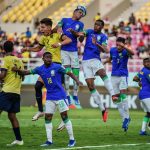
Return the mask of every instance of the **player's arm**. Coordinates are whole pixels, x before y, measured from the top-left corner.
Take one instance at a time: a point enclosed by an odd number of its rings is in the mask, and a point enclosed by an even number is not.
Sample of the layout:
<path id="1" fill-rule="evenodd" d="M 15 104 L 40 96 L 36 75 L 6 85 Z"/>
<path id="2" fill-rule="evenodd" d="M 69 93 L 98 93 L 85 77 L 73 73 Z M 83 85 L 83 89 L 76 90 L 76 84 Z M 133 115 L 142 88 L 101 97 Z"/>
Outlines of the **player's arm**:
<path id="1" fill-rule="evenodd" d="M 6 77 L 7 71 L 7 69 L 1 68 L 0 79 L 1 80 L 2 80 Z"/>
<path id="2" fill-rule="evenodd" d="M 62 41 L 54 44 L 52 44 L 52 47 L 55 48 L 59 47 L 63 45 L 66 45 L 72 42 L 72 40 L 70 38 L 63 34 L 60 38 L 60 41 Z"/>
<path id="3" fill-rule="evenodd" d="M 44 46 L 44 45 L 39 44 L 38 46 L 32 47 L 28 47 L 22 48 L 22 50 L 20 51 L 25 52 L 25 51 L 32 52 L 38 52 L 42 50 Z"/>
<path id="4" fill-rule="evenodd" d="M 61 27 L 62 29 L 63 23 L 63 19 L 59 22 L 58 23 L 52 30 L 52 33 L 57 33 L 57 32 Z"/>
<path id="5" fill-rule="evenodd" d="M 76 81 L 77 85 L 82 86 L 83 84 L 83 83 L 79 81 L 77 77 L 71 72 L 66 72 L 66 74 L 72 78 L 72 79 Z"/>
<path id="6" fill-rule="evenodd" d="M 34 69 L 26 70 L 21 70 L 21 69 L 16 67 L 15 65 L 12 69 L 12 71 L 16 72 L 20 75 L 23 76 L 33 74 L 34 75 L 35 74 L 39 74 L 37 73 L 38 67 Z"/>
<path id="7" fill-rule="evenodd" d="M 111 57 L 110 57 L 106 58 L 106 59 L 103 63 L 104 65 L 108 63 L 111 63 Z"/>
<path id="8" fill-rule="evenodd" d="M 132 49 L 128 47 L 124 44 L 120 42 L 117 43 L 124 48 L 125 49 L 126 49 L 129 55 L 134 55 L 134 53 Z"/>
<path id="9" fill-rule="evenodd" d="M 103 43 L 102 44 L 102 45 L 97 42 L 96 37 L 93 36 L 92 39 L 92 43 L 98 47 L 102 52 L 109 53 L 109 49 L 107 48 L 107 44 Z"/>
<path id="10" fill-rule="evenodd" d="M 134 75 L 133 81 L 138 82 L 138 84 L 141 88 L 142 85 L 139 77 L 139 72 L 135 77 Z"/>
<path id="11" fill-rule="evenodd" d="M 83 83 L 79 81 L 77 77 L 71 72 L 70 71 L 66 71 L 64 67 L 60 67 L 59 70 L 59 72 L 63 73 L 61 74 L 66 74 L 72 78 L 72 79 L 76 81 L 77 85 L 78 85 L 82 86 L 83 84 Z"/>

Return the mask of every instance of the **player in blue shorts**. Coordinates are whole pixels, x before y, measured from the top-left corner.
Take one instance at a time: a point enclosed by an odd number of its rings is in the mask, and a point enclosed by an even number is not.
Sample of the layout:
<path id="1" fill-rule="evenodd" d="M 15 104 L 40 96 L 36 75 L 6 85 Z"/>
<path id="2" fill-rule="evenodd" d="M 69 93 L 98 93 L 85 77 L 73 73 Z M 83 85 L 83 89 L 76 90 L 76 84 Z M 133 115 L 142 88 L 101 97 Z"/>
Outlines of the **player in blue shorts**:
<path id="1" fill-rule="evenodd" d="M 45 124 L 47 136 L 47 141 L 43 144 L 40 146 L 49 146 L 53 144 L 52 137 L 52 118 L 54 113 L 55 113 L 57 106 L 61 115 L 61 117 L 64 123 L 68 133 L 69 137 L 69 141 L 68 145 L 69 147 L 73 147 L 74 146 L 76 142 L 74 138 L 72 124 L 67 115 L 68 107 L 66 103 L 66 93 L 62 85 L 62 74 L 66 74 L 70 76 L 71 78 L 75 80 L 78 85 L 82 85 L 82 83 L 70 72 L 65 70 L 60 64 L 52 63 L 52 54 L 49 52 L 45 52 L 43 55 L 43 59 L 44 63 L 43 65 L 34 69 L 28 70 L 21 70 L 17 68 L 14 68 L 15 71 L 22 75 L 36 74 L 40 75 L 40 76 L 44 82 L 44 84 L 47 90 L 46 100 L 45 109 L 46 107 L 45 114 Z"/>
<path id="2" fill-rule="evenodd" d="M 3 80 L 3 85 L 2 90 L 0 93 L 0 114 L 3 110 L 4 111 L 8 112 L 8 118 L 10 121 L 12 125 L 13 131 L 15 136 L 15 140 L 10 144 L 6 145 L 8 146 L 21 145 L 25 144 L 24 143 L 21 136 L 19 122 L 17 118 L 16 113 L 19 113 L 20 111 L 20 93 L 23 76 L 20 75 L 12 71 L 12 69 L 14 66 L 15 65 L 19 68 L 23 69 L 24 67 L 22 61 L 11 53 L 13 53 L 14 46 L 12 42 L 10 41 L 6 41 L 3 46 L 5 53 L 6 53 L 3 59 L 3 61 L 1 67 L 0 80 Z"/>
<path id="3" fill-rule="evenodd" d="M 147 135 L 146 131 L 146 127 L 150 121 L 150 56 L 149 58 L 145 58 L 143 61 L 144 68 L 143 66 L 142 70 L 137 74 L 138 75 L 134 77 L 133 81 L 139 82 L 140 88 L 139 94 L 139 98 L 142 104 L 144 111 L 145 113 L 146 111 L 146 114 L 143 119 L 142 126 L 141 130 L 139 134 L 142 135 Z"/>
<path id="4" fill-rule="evenodd" d="M 63 34 L 64 34 L 72 40 L 72 42 L 66 45 L 61 46 L 61 53 L 62 63 L 66 70 L 72 71 L 72 72 L 75 76 L 79 78 L 79 65 L 78 50 L 77 46 L 78 36 L 76 33 L 77 32 L 79 32 L 83 31 L 84 25 L 81 21 L 79 21 L 80 19 L 86 15 L 86 8 L 83 6 L 76 6 L 78 7 L 74 10 L 72 18 L 62 18 L 62 20 L 60 21 L 55 29 L 57 29 L 61 27 L 62 29 Z M 77 108 L 79 108 L 81 107 L 80 104 L 78 97 L 78 87 L 76 83 L 77 82 L 74 82 L 73 87 L 73 99 Z M 69 76 L 67 75 L 65 75 L 65 90 L 66 88 L 68 102 L 70 106 L 70 108 L 72 107 L 72 103 L 70 98 L 69 89 L 69 84 L 70 84 L 69 80 Z M 74 32 L 75 30 L 76 32 Z"/>
<path id="5" fill-rule="evenodd" d="M 114 91 L 115 92 L 115 96 L 119 98 L 115 101 L 113 101 L 117 104 L 118 110 L 122 118 L 123 122 L 122 127 L 124 130 L 125 131 L 127 131 L 128 127 L 130 121 L 128 104 L 127 91 L 128 85 L 127 81 L 128 73 L 127 65 L 129 57 L 132 55 L 134 55 L 134 52 L 130 49 L 128 49 L 125 45 L 125 39 L 121 37 L 118 37 L 116 41 L 116 47 L 111 48 L 110 51 L 110 58 L 104 63 L 111 62 L 112 62 L 112 68 L 111 79 Z"/>

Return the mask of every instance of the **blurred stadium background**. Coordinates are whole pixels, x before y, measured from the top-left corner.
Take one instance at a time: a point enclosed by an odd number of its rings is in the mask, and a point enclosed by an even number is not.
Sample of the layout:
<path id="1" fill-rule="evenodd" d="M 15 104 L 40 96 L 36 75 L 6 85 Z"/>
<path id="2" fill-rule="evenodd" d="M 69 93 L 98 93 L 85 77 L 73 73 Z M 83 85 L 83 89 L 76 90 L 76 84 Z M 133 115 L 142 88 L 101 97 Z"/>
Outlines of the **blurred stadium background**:
<path id="1" fill-rule="evenodd" d="M 93 28 L 94 20 L 99 17 L 105 21 L 104 32 L 109 36 L 108 45 L 110 47 L 114 46 L 117 35 L 121 35 L 126 37 L 128 46 L 134 50 L 135 54 L 129 61 L 128 65 L 129 69 L 129 104 L 130 108 L 137 109 L 141 108 L 139 103 L 137 94 L 138 92 L 138 88 L 136 84 L 132 81 L 133 76 L 142 68 L 142 59 L 149 56 L 150 52 L 150 0 L 118 0 L 114 1 L 110 0 L 0 0 L 0 56 L 3 57 L 3 50 L 2 45 L 5 40 L 10 40 L 14 41 L 15 45 L 15 49 L 14 54 L 23 59 L 25 65 L 27 69 L 37 66 L 42 63 L 41 57 L 44 50 L 37 53 L 30 52 L 21 53 L 21 48 L 27 46 L 33 46 L 38 44 L 38 40 L 40 36 L 39 28 L 39 22 L 41 18 L 47 17 L 52 18 L 55 26 L 59 20 L 64 17 L 71 17 L 73 12 L 77 5 L 83 5 L 87 7 L 87 16 L 82 19 L 85 25 L 85 28 Z M 22 90 L 22 105 L 35 105 L 34 88 L 34 84 L 38 76 L 28 76 L 23 83 Z M 80 88 L 79 96 L 81 103 L 82 107 L 97 107 L 93 102 L 91 98 L 85 83 L 81 66 L 80 79 L 84 82 L 84 86 Z M 117 107 L 112 103 L 108 94 L 104 88 L 103 83 L 100 78 L 96 78 L 95 83 L 107 107 L 113 108 Z M 111 65 L 106 65 L 106 69 L 109 75 L 111 70 Z M 108 54 L 102 54 L 102 61 L 108 57 Z M 84 43 L 77 46 L 83 51 L 84 47 Z M 82 60 L 82 54 L 79 54 L 80 60 Z M 100 16 L 97 16 L 97 13 L 100 13 Z"/>

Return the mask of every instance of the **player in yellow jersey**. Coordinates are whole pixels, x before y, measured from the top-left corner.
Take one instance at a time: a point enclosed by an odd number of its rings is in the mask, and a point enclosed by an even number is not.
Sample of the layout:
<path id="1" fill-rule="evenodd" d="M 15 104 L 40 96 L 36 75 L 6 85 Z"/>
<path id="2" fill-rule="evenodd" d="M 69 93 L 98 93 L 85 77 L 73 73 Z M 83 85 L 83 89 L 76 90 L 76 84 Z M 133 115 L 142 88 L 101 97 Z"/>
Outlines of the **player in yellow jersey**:
<path id="1" fill-rule="evenodd" d="M 24 143 L 21 137 L 20 129 L 18 120 L 16 116 L 16 113 L 20 112 L 20 94 L 21 84 L 23 77 L 12 71 L 12 69 L 14 66 L 24 69 L 22 61 L 17 58 L 17 57 L 12 55 L 13 47 L 13 43 L 10 41 L 6 41 L 3 46 L 6 53 L 5 57 L 3 59 L 2 65 L 1 67 L 0 80 L 4 80 L 2 90 L 0 93 L 0 114 L 3 110 L 4 111 L 8 112 L 8 117 L 12 125 L 16 140 L 14 141 L 10 144 L 8 144 L 8 146 L 19 145 L 23 145 Z"/>
<path id="2" fill-rule="evenodd" d="M 52 33 L 52 20 L 48 18 L 45 18 L 40 21 L 40 30 L 43 35 L 42 34 L 41 38 L 39 42 L 39 45 L 35 47 L 27 47 L 22 49 L 22 52 L 27 51 L 32 52 L 36 52 L 41 51 L 45 46 L 46 51 L 51 53 L 53 60 L 52 58 L 53 63 L 61 63 L 61 49 L 60 49 L 62 45 L 64 45 L 68 44 L 72 42 L 72 40 L 65 35 L 61 35 L 60 33 Z M 35 121 L 40 117 L 44 115 L 43 111 L 42 100 L 42 87 L 44 86 L 43 82 L 41 78 L 39 78 L 35 85 L 36 98 L 38 106 L 38 112 L 33 116 L 32 121 Z"/>

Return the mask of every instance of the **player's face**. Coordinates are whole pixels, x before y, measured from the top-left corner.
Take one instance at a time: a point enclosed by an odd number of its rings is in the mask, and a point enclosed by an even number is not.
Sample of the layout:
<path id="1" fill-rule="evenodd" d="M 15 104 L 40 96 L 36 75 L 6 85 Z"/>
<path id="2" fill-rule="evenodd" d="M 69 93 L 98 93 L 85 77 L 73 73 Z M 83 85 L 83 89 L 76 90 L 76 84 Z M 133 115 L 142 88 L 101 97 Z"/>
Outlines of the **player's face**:
<path id="1" fill-rule="evenodd" d="M 75 10 L 73 16 L 77 19 L 75 20 L 80 20 L 82 18 L 83 14 L 84 13 L 80 10 L 76 10 L 76 12 Z"/>
<path id="2" fill-rule="evenodd" d="M 121 42 L 116 42 L 116 46 L 119 52 L 121 52 L 123 50 L 123 46 L 120 45 Z"/>
<path id="3" fill-rule="evenodd" d="M 94 31 L 96 32 L 100 32 L 102 30 L 103 26 L 101 22 L 97 21 L 96 21 L 94 25 Z"/>
<path id="4" fill-rule="evenodd" d="M 50 54 L 46 54 L 43 58 L 44 63 L 47 67 L 48 66 L 52 63 L 52 55 Z"/>
<path id="5" fill-rule="evenodd" d="M 144 61 L 143 65 L 147 68 L 149 68 L 150 70 L 150 59 L 145 61 Z"/>
<path id="6" fill-rule="evenodd" d="M 51 32 L 51 28 L 53 27 L 49 26 L 48 26 L 44 24 L 40 24 L 40 31 L 43 35 L 48 36 Z"/>

